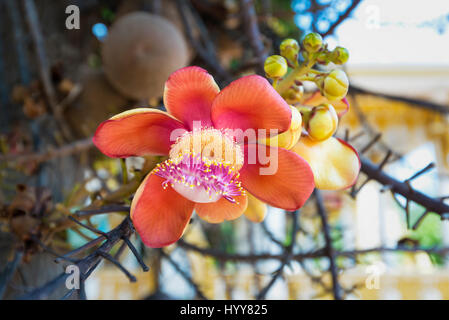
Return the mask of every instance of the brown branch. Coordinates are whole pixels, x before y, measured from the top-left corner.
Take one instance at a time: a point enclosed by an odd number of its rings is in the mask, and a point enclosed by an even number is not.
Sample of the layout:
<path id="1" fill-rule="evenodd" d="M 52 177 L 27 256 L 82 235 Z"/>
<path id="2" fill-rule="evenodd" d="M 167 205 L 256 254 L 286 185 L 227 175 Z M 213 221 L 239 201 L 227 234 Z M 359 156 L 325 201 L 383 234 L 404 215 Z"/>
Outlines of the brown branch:
<path id="1" fill-rule="evenodd" d="M 442 105 L 434 103 L 429 101 L 401 96 L 375 92 L 355 86 L 351 85 L 349 89 L 349 94 L 364 94 L 376 96 L 387 99 L 404 102 L 411 105 L 415 107 L 423 108 L 428 110 L 443 114 L 449 114 L 449 106 Z"/>
<path id="2" fill-rule="evenodd" d="M 40 163 L 48 161 L 53 159 L 58 158 L 69 156 L 74 154 L 80 152 L 87 150 L 93 147 L 94 145 L 91 137 L 85 139 L 74 142 L 66 145 L 59 148 L 49 149 L 50 150 L 35 153 L 13 154 L 0 155 L 0 162 L 13 162 L 18 164 L 22 164 L 28 162 L 33 162 Z"/>
<path id="3" fill-rule="evenodd" d="M 338 268 L 336 264 L 336 254 L 334 250 L 330 233 L 330 228 L 327 219 L 327 214 L 321 194 L 318 189 L 314 189 L 314 194 L 316 203 L 316 207 L 321 220 L 323 233 L 325 240 L 325 248 L 324 250 L 329 260 L 330 265 L 329 269 L 331 273 L 332 283 L 332 287 L 333 295 L 335 300 L 342 300 L 340 285 L 338 281 Z"/>
<path id="4" fill-rule="evenodd" d="M 411 187 L 407 181 L 403 182 L 392 177 L 379 169 L 379 167 L 363 156 L 360 156 L 361 164 L 361 170 L 369 179 L 374 180 L 385 186 L 389 186 L 390 191 L 395 194 L 399 194 L 412 201 L 422 206 L 431 212 L 434 212 L 442 216 L 449 213 L 449 206 L 442 200 L 438 198 L 433 198 Z"/>
<path id="5" fill-rule="evenodd" d="M 207 300 L 207 299 L 199 287 L 187 273 L 182 270 L 180 266 L 167 254 L 161 249 L 159 251 L 162 257 L 166 259 L 175 269 L 194 289 L 198 297 L 203 300 Z"/>
<path id="6" fill-rule="evenodd" d="M 50 66 L 47 59 L 44 42 L 44 38 L 42 34 L 39 20 L 35 4 L 33 0 L 22 0 L 25 13 L 25 18 L 27 22 L 37 58 L 39 73 L 50 108 L 64 137 L 69 140 L 73 137 L 64 119 L 61 106 L 58 105 L 54 87 L 51 80 L 50 70 Z"/>
<path id="7" fill-rule="evenodd" d="M 215 54 L 211 54 L 211 51 L 216 51 L 209 47 L 208 49 L 203 47 L 201 43 L 197 40 L 193 34 L 192 26 L 190 25 L 189 20 L 185 12 L 189 10 L 192 12 L 194 9 L 184 0 L 176 0 L 177 8 L 179 13 L 186 32 L 186 36 L 194 49 L 204 62 L 215 71 L 217 75 L 227 82 L 230 82 L 231 76 L 220 64 L 216 58 Z M 199 19 L 198 15 L 194 15 L 195 19 Z M 204 30 L 202 34 L 204 37 Z"/>
<path id="8" fill-rule="evenodd" d="M 125 237 L 129 238 L 134 233 L 134 229 L 131 221 L 128 216 L 119 226 L 107 233 L 107 236 L 104 243 L 99 246 L 96 250 L 76 263 L 80 271 L 82 285 L 99 264 L 105 258 L 111 261 L 123 270 L 123 266 L 117 261 L 112 261 L 107 253 L 121 240 Z M 56 278 L 44 285 L 19 298 L 21 299 L 45 299 L 60 286 L 65 282 L 69 274 L 63 272 Z M 80 290 L 81 296 L 83 295 L 83 290 Z"/>
<path id="9" fill-rule="evenodd" d="M 292 222 L 291 239 L 290 243 L 286 246 L 281 245 L 284 247 L 284 252 L 282 260 L 281 266 L 276 270 L 274 275 L 270 281 L 259 293 L 256 298 L 256 299 L 260 300 L 264 300 L 269 291 L 277 280 L 281 275 L 283 270 L 287 264 L 291 261 L 293 251 L 296 241 L 296 237 L 298 230 L 298 212 L 296 211 L 292 213 Z"/>
<path id="10" fill-rule="evenodd" d="M 264 46 L 258 24 L 256 12 L 254 6 L 253 0 L 240 0 L 240 4 L 243 23 L 245 27 L 246 34 L 249 40 L 252 49 L 258 61 L 258 65 L 257 69 L 259 74 L 264 75 L 263 65 L 267 55 L 266 54 Z"/>
<path id="11" fill-rule="evenodd" d="M 335 29 L 344 21 L 345 21 L 354 10 L 359 4 L 362 1 L 360 0 L 353 0 L 352 3 L 347 9 L 338 19 L 334 24 L 332 24 L 330 28 L 323 34 L 323 38 L 334 33 Z"/>
<path id="12" fill-rule="evenodd" d="M 2 299 L 8 285 L 15 273 L 17 268 L 19 265 L 21 261 L 23 254 L 21 251 L 16 250 L 14 256 L 13 260 L 8 263 L 7 263 L 5 268 L 0 274 L 0 300 Z"/>

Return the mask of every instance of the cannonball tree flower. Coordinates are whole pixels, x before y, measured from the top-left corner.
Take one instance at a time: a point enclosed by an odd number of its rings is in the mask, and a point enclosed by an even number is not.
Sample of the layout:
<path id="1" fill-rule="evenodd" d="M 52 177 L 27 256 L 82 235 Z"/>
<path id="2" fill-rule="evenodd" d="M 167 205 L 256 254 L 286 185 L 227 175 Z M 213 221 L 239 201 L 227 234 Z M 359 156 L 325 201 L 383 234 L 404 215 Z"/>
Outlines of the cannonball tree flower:
<path id="1" fill-rule="evenodd" d="M 297 117 L 292 116 L 292 121 L 289 130 L 280 134 L 276 139 L 278 146 L 285 148 L 296 153 L 308 162 L 313 172 L 315 185 L 316 188 L 324 190 L 342 190 L 351 187 L 357 180 L 361 164 L 357 151 L 348 143 L 340 139 L 333 136 L 329 136 L 329 125 L 336 126 L 335 117 L 341 118 L 349 109 L 349 104 L 346 98 L 335 101 L 330 101 L 318 91 L 302 102 L 300 107 L 295 110 L 300 110 L 306 115 L 301 123 L 301 116 Z M 248 208 L 244 213 L 252 222 L 260 222 L 264 220 L 267 210 L 267 206 L 257 198 L 252 197 L 248 197 Z M 326 114 L 320 114 L 321 108 L 329 106 L 331 103 L 336 114 L 331 117 Z M 317 133 L 306 131 L 312 129 L 317 131 Z M 271 139 L 267 139 L 266 144 L 270 144 Z M 301 137 L 295 136 L 299 133 Z M 312 111 L 317 112 L 312 115 Z M 335 127 L 331 133 L 335 132 Z M 317 125 L 313 124 L 316 120 Z"/>
<path id="2" fill-rule="evenodd" d="M 163 247 L 175 242 L 182 236 L 194 209 L 199 217 L 211 223 L 217 223 L 238 218 L 246 209 L 249 195 L 272 206 L 292 211 L 301 207 L 310 196 L 314 188 L 314 178 L 309 164 L 297 154 L 282 148 L 260 144 L 257 136 L 242 136 L 241 132 L 264 130 L 281 133 L 287 131 L 291 125 L 292 112 L 289 106 L 274 89 L 265 78 L 255 75 L 247 76 L 236 80 L 220 91 L 212 76 L 199 67 L 187 67 L 174 72 L 165 83 L 164 103 L 168 113 L 150 108 L 138 108 L 119 114 L 100 124 L 94 136 L 94 143 L 105 155 L 118 158 L 149 155 L 169 155 L 168 160 L 158 165 L 144 180 L 136 192 L 131 205 L 131 218 L 144 243 L 151 247 Z M 271 174 L 261 174 L 262 170 L 270 166 L 272 161 L 276 161 L 277 169 Z M 269 163 L 253 156 L 261 153 L 277 157 L 268 157 Z"/>
<path id="3" fill-rule="evenodd" d="M 306 134 L 299 141 L 291 150 L 295 152 L 306 160 L 310 165 L 314 174 L 315 184 L 317 188 L 325 190 L 340 190 L 348 188 L 355 184 L 360 171 L 361 163 L 357 152 L 350 144 L 334 136 L 328 137 L 323 140 L 314 139 L 314 137 Z M 340 120 L 349 110 L 349 103 L 346 97 L 342 99 L 333 101 L 329 100 L 318 91 L 302 103 L 305 106 L 313 109 L 319 106 L 331 104 L 334 108 Z M 324 131 L 327 126 L 323 126 Z"/>

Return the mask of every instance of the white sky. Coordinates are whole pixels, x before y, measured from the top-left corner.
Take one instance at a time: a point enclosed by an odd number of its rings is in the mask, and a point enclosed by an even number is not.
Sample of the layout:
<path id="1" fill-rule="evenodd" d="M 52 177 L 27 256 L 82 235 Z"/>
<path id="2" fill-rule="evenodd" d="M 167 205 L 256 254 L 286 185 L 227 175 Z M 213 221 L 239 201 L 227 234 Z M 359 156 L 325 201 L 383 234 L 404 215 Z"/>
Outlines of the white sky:
<path id="1" fill-rule="evenodd" d="M 331 49 L 337 44 L 347 47 L 350 53 L 349 65 L 372 65 L 387 64 L 398 65 L 449 66 L 449 0 L 396 0 L 392 1 L 384 0 L 363 0 L 352 15 L 353 19 L 348 19 L 336 29 L 336 38 L 330 36 L 327 40 Z M 438 23 L 446 28 L 446 32 L 440 34 L 437 30 Z M 434 26 L 422 26 L 427 22 L 434 22 Z"/>

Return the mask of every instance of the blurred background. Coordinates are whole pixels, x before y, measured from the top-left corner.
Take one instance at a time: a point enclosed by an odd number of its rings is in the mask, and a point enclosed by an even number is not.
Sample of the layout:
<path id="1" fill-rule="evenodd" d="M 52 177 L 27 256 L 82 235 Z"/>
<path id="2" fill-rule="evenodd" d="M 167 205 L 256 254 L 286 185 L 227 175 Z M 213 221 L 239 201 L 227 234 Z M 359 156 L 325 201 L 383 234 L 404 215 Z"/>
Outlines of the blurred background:
<path id="1" fill-rule="evenodd" d="M 449 3 L 444 0 L 411 1 L 355 0 L 126 0 L 74 0 L 70 1 L 30 0 L 0 0 L 0 298 L 10 299 L 33 294 L 63 272 L 70 261 L 53 262 L 56 257 L 96 240 L 95 230 L 108 233 L 123 221 L 133 188 L 161 158 L 132 158 L 123 162 L 103 156 L 92 147 L 91 137 L 99 123 L 117 113 L 138 106 L 163 107 L 163 85 L 171 72 L 186 65 L 198 65 L 207 69 L 222 87 L 242 75 L 258 72 L 265 56 L 279 53 L 279 43 L 286 38 L 300 39 L 309 32 L 319 32 L 332 50 L 336 45 L 348 48 L 350 57 L 345 69 L 350 80 L 349 94 L 350 110 L 341 121 L 337 136 L 344 137 L 376 168 L 374 175 L 363 168 L 356 186 L 348 190 L 319 193 L 325 208 L 319 208 L 312 199 L 295 216 L 270 207 L 263 222 L 255 224 L 244 217 L 217 225 L 208 224 L 194 217 L 181 242 L 162 250 L 145 248 L 134 234 L 130 240 L 150 270 L 144 273 L 133 253 L 118 242 L 109 249 L 113 260 L 99 260 L 80 290 L 68 291 L 63 284 L 49 293 L 29 296 L 33 298 L 148 299 L 449 299 L 449 224 L 443 212 L 434 212 L 428 201 L 417 203 L 394 191 L 380 174 L 407 185 L 411 194 L 417 190 L 443 207 L 449 192 Z M 98 241 L 71 256 L 81 260 L 94 252 Z M 69 215 L 76 215 L 95 231 L 67 221 Z M 114 261 L 137 277 L 133 284 Z"/>

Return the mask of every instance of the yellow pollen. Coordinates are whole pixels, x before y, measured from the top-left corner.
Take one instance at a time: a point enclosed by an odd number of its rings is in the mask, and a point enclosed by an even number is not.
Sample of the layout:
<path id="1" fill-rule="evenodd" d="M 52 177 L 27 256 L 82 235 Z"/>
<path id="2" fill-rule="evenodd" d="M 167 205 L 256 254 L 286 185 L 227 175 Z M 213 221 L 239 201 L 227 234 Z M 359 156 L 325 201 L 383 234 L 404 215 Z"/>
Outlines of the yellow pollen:
<path id="1" fill-rule="evenodd" d="M 240 170 L 243 165 L 244 157 L 241 147 L 234 142 L 231 137 L 230 137 L 218 129 L 210 128 L 204 128 L 188 132 L 178 138 L 170 150 L 170 163 L 175 163 L 181 159 L 183 155 L 196 155 L 201 154 L 201 157 L 210 160 L 212 164 L 227 167 L 234 171 Z M 210 164 L 206 164 L 206 166 L 210 166 Z"/>

